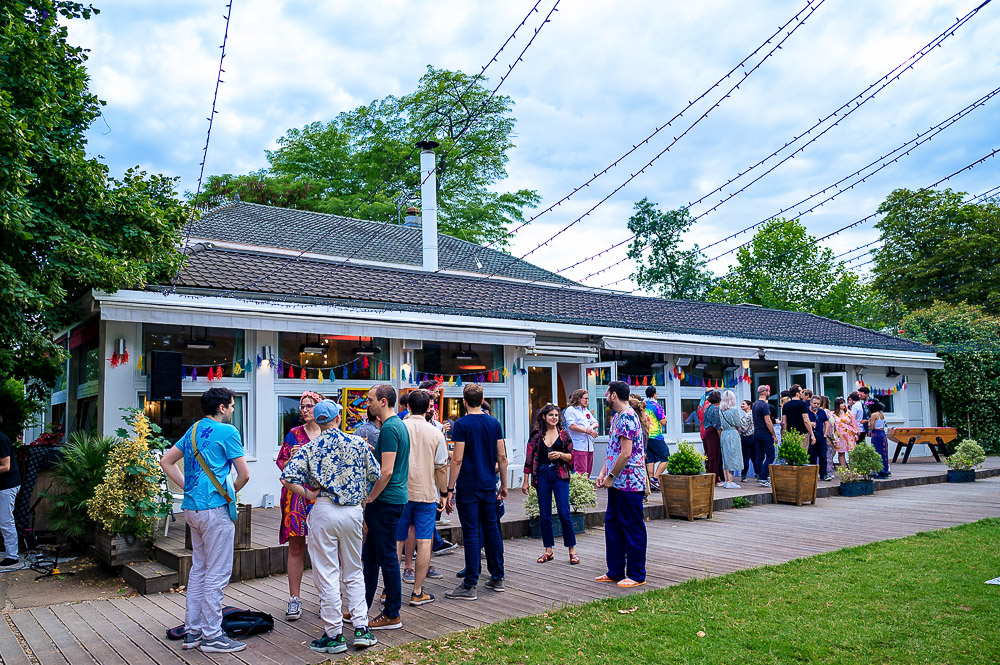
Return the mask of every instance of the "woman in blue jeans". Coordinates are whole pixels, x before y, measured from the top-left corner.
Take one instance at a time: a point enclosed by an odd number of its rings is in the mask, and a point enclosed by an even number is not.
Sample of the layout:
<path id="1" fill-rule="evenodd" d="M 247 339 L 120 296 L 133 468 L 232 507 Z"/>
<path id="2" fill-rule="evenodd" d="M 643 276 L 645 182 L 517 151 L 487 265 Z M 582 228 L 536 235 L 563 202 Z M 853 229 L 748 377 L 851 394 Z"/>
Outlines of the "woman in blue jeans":
<path id="1" fill-rule="evenodd" d="M 537 560 L 539 564 L 553 560 L 552 499 L 554 494 L 558 514 L 561 524 L 564 545 L 568 548 L 570 564 L 578 564 L 580 559 L 575 550 L 576 540 L 572 522 L 569 500 L 569 482 L 572 472 L 572 440 L 561 424 L 561 413 L 557 406 L 549 404 L 538 411 L 535 427 L 527 445 L 522 493 L 529 494 L 529 473 L 531 485 L 536 488 L 540 513 L 540 527 L 545 551 Z"/>

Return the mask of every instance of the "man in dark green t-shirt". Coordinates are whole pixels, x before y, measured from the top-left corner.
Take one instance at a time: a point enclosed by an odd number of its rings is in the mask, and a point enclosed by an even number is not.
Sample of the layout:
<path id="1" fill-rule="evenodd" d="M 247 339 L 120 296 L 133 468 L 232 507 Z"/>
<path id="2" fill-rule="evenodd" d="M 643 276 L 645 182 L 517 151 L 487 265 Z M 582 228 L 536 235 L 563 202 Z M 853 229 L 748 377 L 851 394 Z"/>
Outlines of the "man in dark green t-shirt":
<path id="1" fill-rule="evenodd" d="M 407 485 L 410 443 L 408 430 L 395 412 L 396 392 L 391 385 L 381 384 L 373 387 L 368 393 L 368 406 L 373 416 L 382 422 L 374 454 L 381 465 L 381 475 L 369 494 L 364 512 L 367 534 L 362 552 L 362 559 L 367 603 L 370 609 L 374 600 L 381 569 L 386 599 L 382 612 L 368 623 L 372 631 L 402 628 L 400 614 L 402 590 L 396 544 L 396 530 L 403 509 L 408 499 Z"/>

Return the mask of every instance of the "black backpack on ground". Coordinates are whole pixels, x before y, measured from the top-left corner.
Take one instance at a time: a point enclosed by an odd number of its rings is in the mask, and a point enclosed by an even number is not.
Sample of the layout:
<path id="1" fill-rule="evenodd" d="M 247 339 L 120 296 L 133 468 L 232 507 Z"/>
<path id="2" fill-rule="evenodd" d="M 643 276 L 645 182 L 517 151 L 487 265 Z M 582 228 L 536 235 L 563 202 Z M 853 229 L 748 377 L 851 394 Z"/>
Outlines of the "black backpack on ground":
<path id="1" fill-rule="evenodd" d="M 254 634 L 271 632 L 274 626 L 274 618 L 268 613 L 250 610 L 244 610 L 230 606 L 225 606 L 222 611 L 222 628 L 226 635 L 233 639 L 243 638 Z M 185 635 L 185 625 L 181 625 L 166 631 L 166 638 L 173 640 L 183 639 Z"/>

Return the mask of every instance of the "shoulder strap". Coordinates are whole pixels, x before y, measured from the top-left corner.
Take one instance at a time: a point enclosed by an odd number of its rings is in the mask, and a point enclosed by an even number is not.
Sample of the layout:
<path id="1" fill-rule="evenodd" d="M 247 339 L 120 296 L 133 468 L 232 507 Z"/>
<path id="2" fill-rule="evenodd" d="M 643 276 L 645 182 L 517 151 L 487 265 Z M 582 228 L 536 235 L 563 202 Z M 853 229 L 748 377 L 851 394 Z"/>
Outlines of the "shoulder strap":
<path id="1" fill-rule="evenodd" d="M 191 441 L 192 443 L 193 454 L 205 473 L 221 496 L 225 499 L 227 503 L 232 503 L 233 499 L 229 495 L 214 473 L 209 468 L 197 446 L 196 437 L 198 424 L 196 422 L 192 429 Z"/>

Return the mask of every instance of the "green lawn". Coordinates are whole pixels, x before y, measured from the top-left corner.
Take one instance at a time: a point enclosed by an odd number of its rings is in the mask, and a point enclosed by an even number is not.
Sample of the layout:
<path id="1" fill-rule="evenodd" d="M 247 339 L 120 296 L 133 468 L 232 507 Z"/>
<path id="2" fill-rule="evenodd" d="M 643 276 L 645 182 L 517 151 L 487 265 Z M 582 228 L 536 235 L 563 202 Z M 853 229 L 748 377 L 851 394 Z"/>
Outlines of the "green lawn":
<path id="1" fill-rule="evenodd" d="M 988 519 L 976 523 L 863 546 L 611 600 L 605 600 L 505 622 L 384 651 L 352 656 L 346 663 L 556 663 L 618 665 L 645 663 L 811 663 L 861 664 L 873 663 L 1000 664 L 1000 587 L 983 583 L 1000 575 L 1000 519 Z"/>

